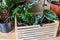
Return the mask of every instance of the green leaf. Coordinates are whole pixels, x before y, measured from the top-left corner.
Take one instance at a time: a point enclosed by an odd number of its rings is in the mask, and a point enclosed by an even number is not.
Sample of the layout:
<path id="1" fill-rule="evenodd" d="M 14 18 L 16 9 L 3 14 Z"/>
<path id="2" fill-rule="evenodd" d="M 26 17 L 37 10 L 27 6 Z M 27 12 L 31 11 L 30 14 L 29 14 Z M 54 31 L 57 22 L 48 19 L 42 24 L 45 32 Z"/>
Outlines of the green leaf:
<path id="1" fill-rule="evenodd" d="M 3 0 L 3 6 L 8 8 L 12 8 L 14 5 L 18 5 L 18 0 Z"/>
<path id="2" fill-rule="evenodd" d="M 35 17 L 33 16 L 28 15 L 30 14 L 22 14 L 21 19 L 29 24 L 33 24 L 33 23 L 35 19 Z"/>
<path id="3" fill-rule="evenodd" d="M 44 13 L 47 19 L 50 20 L 58 20 L 58 18 L 56 14 L 51 10 L 44 10 L 45 12 Z"/>
<path id="4" fill-rule="evenodd" d="M 21 14 L 21 10 L 22 6 L 18 5 L 20 6 L 16 7 L 13 11 L 13 14 L 11 15 L 17 15 L 17 16 Z"/>

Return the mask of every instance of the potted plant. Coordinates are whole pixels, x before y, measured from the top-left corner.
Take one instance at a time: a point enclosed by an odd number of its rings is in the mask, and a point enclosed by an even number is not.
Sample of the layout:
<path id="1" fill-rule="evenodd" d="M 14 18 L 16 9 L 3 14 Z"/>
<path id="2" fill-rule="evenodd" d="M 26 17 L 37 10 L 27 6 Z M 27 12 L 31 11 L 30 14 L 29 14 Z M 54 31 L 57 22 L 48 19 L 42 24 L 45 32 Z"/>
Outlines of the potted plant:
<path id="1" fill-rule="evenodd" d="M 15 27 L 16 27 L 17 39 L 20 39 L 20 38 L 26 39 L 27 37 L 28 39 L 32 39 L 33 38 L 33 39 L 44 39 L 44 38 L 51 38 L 51 37 L 56 37 L 57 31 L 58 29 L 59 22 L 55 20 L 58 20 L 58 18 L 56 15 L 52 10 L 44 9 L 42 13 L 39 14 L 39 15 L 32 15 L 32 13 L 31 10 L 30 10 L 31 8 L 28 8 L 28 4 L 26 5 L 22 8 L 22 11 L 20 13 L 22 12 L 22 14 L 20 14 L 20 23 L 19 24 L 20 24 L 20 26 L 17 25 L 18 21 L 17 20 L 18 20 L 18 18 L 16 18 L 16 16 L 15 16 Z M 45 0 L 44 0 L 44 5 L 43 5 L 43 8 L 47 5 L 45 5 Z M 17 13 L 15 9 L 15 13 Z M 23 26 L 22 24 L 24 24 Z M 36 31 L 37 29 L 38 31 Z M 28 30 L 30 30 L 28 31 Z M 21 33 L 21 32 L 23 32 Z M 30 34 L 30 33 L 32 33 Z M 36 35 L 38 35 L 36 36 Z M 25 7 L 26 6 L 26 7 Z M 20 10 L 21 10 L 21 9 Z M 29 10 L 29 11 L 28 10 Z M 22 21 L 21 21 L 22 20 Z M 34 30 L 35 30 L 35 31 Z M 36 34 L 35 33 L 36 33 Z M 39 34 L 40 33 L 40 34 Z M 20 34 L 21 34 L 21 35 Z M 34 35 L 35 34 L 35 35 Z M 39 36 L 38 36 L 39 35 Z M 32 37 L 33 36 L 33 37 Z"/>
<path id="2" fill-rule="evenodd" d="M 3 33 L 7 33 L 11 31 L 11 26 L 13 26 L 11 25 L 11 20 L 9 19 L 9 20 L 7 20 L 10 15 L 9 15 L 9 11 L 7 9 L 0 6 L 0 27 Z M 7 20 L 7 21 L 6 20 Z"/>
<path id="3" fill-rule="evenodd" d="M 47 9 L 43 11 L 43 13 L 38 16 L 38 15 L 32 15 L 32 13 L 31 10 L 30 10 L 31 8 L 28 7 L 28 4 L 22 7 L 22 9 L 20 9 L 22 11 L 20 12 L 21 14 L 20 14 L 20 20 L 19 21 L 22 20 L 22 22 L 24 24 L 23 22 L 25 22 L 28 23 L 30 25 L 36 24 L 37 25 L 39 21 L 38 20 L 40 19 L 40 21 L 43 21 L 43 19 L 45 19 L 46 18 L 46 20 L 49 19 L 49 20 L 57 20 L 57 18 L 53 11 L 50 10 L 48 10 Z M 55 17 L 51 19 L 51 18 L 48 18 L 49 15 L 52 15 L 52 14 L 55 15 Z M 13 14 L 19 13 L 16 11 L 18 7 L 15 9 Z M 43 15 L 47 17 L 40 17 L 40 16 L 43 16 Z M 40 17 L 40 18 L 36 18 L 36 17 Z M 46 13 L 48 13 L 47 15 Z M 42 18 L 41 20 L 40 18 Z M 25 7 L 25 6 L 27 6 Z M 53 13 L 51 14 L 51 13 Z M 48 15 L 48 14 L 50 14 Z M 31 19 L 33 19 L 31 20 Z M 49 12 L 49 13 L 48 12 Z M 52 17 L 52 16 L 51 17 Z M 20 25 L 21 25 L 21 24 Z"/>
<path id="4" fill-rule="evenodd" d="M 13 27 L 12 28 L 14 18 L 13 20 L 12 16 L 11 18 L 12 12 L 17 4 L 18 3 L 17 0 L 13 1 L 15 0 L 7 1 L 9 0 L 3 0 L 2 3 L 1 7 L 2 5 L 1 9 L 2 7 L 1 11 L 3 12 L 1 18 L 2 22 L 3 21 L 1 24 L 1 26 L 2 32 L 6 33 L 11 31 Z M 12 4 L 12 5 L 11 6 L 11 4 Z M 3 9 L 3 10 L 2 11 L 2 9 Z M 2 19 L 3 19 L 4 20 L 2 20 Z M 7 28 L 6 29 L 6 27 L 7 27 Z M 5 28 L 5 29 L 4 30 L 4 28 Z"/>
<path id="5" fill-rule="evenodd" d="M 12 10 L 12 15 L 10 16 L 10 18 L 15 18 L 15 27 L 17 28 L 15 29 L 18 36 L 17 36 L 19 38 L 19 37 L 22 38 L 24 36 L 26 38 L 26 36 L 29 37 L 28 39 L 31 38 L 27 33 L 28 31 L 24 30 L 21 32 L 21 29 L 29 29 L 29 30 L 34 31 L 34 32 L 30 32 L 35 34 L 35 33 L 34 33 L 35 31 L 34 30 L 37 30 L 33 28 L 36 28 L 39 29 L 39 33 L 36 34 L 36 35 L 39 34 L 40 35 L 40 37 L 37 36 L 38 38 L 44 38 L 44 35 L 46 39 L 48 37 L 48 38 L 51 38 L 51 37 L 56 37 L 57 29 L 58 29 L 58 24 L 60 23 L 58 21 L 55 21 L 55 20 L 58 20 L 58 18 L 57 18 L 56 14 L 53 11 L 46 9 L 43 10 L 43 12 L 38 15 L 34 15 L 32 14 L 31 9 L 33 7 L 33 5 L 29 5 L 29 3 L 25 1 L 24 3 L 21 4 L 19 4 L 19 2 L 16 3 L 16 4 L 18 4 L 17 6 L 15 4 L 12 7 L 10 7 L 11 5 L 9 6 L 10 8 L 8 8 Z M 45 5 L 45 2 L 44 2 L 43 9 Z M 24 31 L 27 31 L 23 34 Z M 19 26 L 17 26 L 17 23 Z M 29 28 L 32 28 L 32 29 L 29 29 Z M 34 30 L 32 30 L 32 29 L 34 29 Z M 52 35 L 50 35 L 52 33 Z M 25 36 L 24 34 L 26 34 Z M 45 35 L 42 34 L 45 34 Z M 20 35 L 21 34 L 21 36 Z M 31 35 L 33 35 L 31 34 Z M 47 36 L 47 35 L 49 35 Z M 12 1 L 12 0 L 11 0 Z M 44 1 L 45 1 L 45 0 Z M 15 2 L 14 3 L 15 3 Z M 34 3 L 35 4 L 35 3 Z M 37 32 L 37 31 L 36 31 Z M 39 33 L 40 33 L 40 34 Z M 28 36 L 27 35 L 28 35 Z M 23 39 L 24 39 L 24 38 Z"/>

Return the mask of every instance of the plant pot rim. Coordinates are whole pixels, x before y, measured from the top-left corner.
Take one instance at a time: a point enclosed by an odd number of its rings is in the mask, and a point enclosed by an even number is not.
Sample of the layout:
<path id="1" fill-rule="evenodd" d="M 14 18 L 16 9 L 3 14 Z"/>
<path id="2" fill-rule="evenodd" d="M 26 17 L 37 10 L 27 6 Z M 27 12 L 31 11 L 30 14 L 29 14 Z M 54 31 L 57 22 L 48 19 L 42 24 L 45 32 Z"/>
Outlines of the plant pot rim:
<path id="1" fill-rule="evenodd" d="M 59 21 L 53 20 L 55 22 L 51 23 L 48 23 L 43 25 L 42 27 L 51 26 L 58 24 L 59 26 Z M 39 25 L 29 25 L 26 27 L 31 26 L 41 26 Z M 23 26 L 19 26 L 17 27 L 21 27 Z M 24 25 L 23 27 L 25 27 Z"/>

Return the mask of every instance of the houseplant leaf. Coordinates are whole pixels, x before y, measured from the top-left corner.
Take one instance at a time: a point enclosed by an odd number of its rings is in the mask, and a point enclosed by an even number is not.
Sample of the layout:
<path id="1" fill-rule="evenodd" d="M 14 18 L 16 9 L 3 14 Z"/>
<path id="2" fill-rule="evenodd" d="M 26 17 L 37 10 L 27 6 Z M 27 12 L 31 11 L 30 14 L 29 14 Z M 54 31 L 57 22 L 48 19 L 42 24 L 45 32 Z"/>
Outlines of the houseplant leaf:
<path id="1" fill-rule="evenodd" d="M 13 15 L 19 16 L 20 15 L 22 11 L 21 12 L 21 8 L 23 8 L 23 5 L 20 5 L 16 7 L 13 11 L 12 15 L 15 16 Z"/>
<path id="2" fill-rule="evenodd" d="M 3 0 L 3 6 L 8 8 L 12 8 L 14 5 L 18 5 L 17 2 L 18 4 L 18 0 Z"/>
<path id="3" fill-rule="evenodd" d="M 50 20 L 58 20 L 58 18 L 55 13 L 51 10 L 44 10 L 44 13 L 47 19 Z"/>

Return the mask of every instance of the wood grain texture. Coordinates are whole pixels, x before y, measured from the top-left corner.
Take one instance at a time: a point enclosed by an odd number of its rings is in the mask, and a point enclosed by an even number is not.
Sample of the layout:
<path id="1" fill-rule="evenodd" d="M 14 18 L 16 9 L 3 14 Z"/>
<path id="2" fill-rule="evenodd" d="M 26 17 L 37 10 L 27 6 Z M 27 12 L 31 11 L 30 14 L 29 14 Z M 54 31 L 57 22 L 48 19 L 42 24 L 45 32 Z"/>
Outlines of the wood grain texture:
<path id="1" fill-rule="evenodd" d="M 15 30 L 13 30 L 9 33 L 1 33 L 0 31 L 0 39 L 15 39 L 16 38 L 15 34 Z"/>

